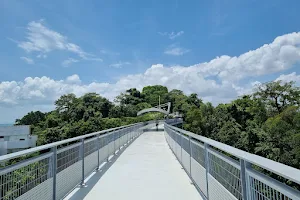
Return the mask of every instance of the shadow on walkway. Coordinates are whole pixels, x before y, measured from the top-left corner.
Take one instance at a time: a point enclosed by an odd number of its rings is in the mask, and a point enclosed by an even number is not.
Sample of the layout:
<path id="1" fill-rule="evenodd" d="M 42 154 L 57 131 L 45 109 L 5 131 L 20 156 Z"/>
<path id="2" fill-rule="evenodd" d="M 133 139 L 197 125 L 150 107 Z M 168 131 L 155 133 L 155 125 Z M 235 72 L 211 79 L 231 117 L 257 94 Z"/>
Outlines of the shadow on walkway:
<path id="1" fill-rule="evenodd" d="M 71 193 L 64 198 L 66 200 L 81 200 L 85 198 L 86 196 L 93 188 L 102 177 L 106 171 L 110 168 L 119 157 L 126 149 L 129 146 L 139 137 L 141 136 L 139 134 L 139 136 L 130 141 L 129 143 L 122 146 L 120 150 L 116 151 L 116 154 L 110 157 L 108 162 L 104 162 L 100 167 L 101 167 L 100 170 L 96 171 L 94 171 L 91 175 L 87 177 L 85 182 L 85 186 L 81 187 L 79 186 L 74 189 Z"/>

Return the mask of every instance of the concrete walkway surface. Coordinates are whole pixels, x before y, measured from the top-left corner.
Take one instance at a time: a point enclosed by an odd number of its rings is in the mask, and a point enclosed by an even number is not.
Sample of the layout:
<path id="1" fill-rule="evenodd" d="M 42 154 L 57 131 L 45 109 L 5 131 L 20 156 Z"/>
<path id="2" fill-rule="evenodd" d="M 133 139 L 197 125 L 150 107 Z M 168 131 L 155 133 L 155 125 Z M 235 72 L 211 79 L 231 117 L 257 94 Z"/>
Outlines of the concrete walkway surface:
<path id="1" fill-rule="evenodd" d="M 78 199 L 93 200 L 97 199 L 110 200 L 190 200 L 197 200 L 202 199 L 200 195 L 183 169 L 171 151 L 165 139 L 164 132 L 160 131 L 161 132 L 150 131 L 152 132 L 145 132 L 134 141 L 114 162 L 107 171 L 97 178 L 97 173 L 102 173 L 100 172 L 95 173 L 90 182 L 87 182 L 87 187 L 79 189 L 75 194 L 68 197 L 68 198 L 73 200 Z"/>

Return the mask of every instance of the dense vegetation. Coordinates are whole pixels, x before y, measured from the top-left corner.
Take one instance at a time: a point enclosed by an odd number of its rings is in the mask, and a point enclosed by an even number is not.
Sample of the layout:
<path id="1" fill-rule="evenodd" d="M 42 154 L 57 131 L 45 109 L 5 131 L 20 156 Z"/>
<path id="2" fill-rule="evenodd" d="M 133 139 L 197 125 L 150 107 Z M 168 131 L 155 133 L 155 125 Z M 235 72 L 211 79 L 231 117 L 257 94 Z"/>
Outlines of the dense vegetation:
<path id="1" fill-rule="evenodd" d="M 115 102 L 113 103 L 95 93 L 89 93 L 81 97 L 77 97 L 73 94 L 62 95 L 55 103 L 56 109 L 48 113 L 43 113 L 38 111 L 29 113 L 21 119 L 16 120 L 16 124 L 28 124 L 33 126 L 33 133 L 39 135 L 39 144 L 43 144 L 100 130 L 136 122 L 149 120 L 164 117 L 160 115 L 149 114 L 141 117 L 136 117 L 137 111 L 146 108 L 157 105 L 159 96 L 162 103 L 171 102 L 173 112 L 179 111 L 184 117 L 184 128 L 193 132 L 219 141 L 246 151 L 257 154 L 300 169 L 300 114 L 299 110 L 300 90 L 293 82 L 285 83 L 279 82 L 271 82 L 258 86 L 252 95 L 243 96 L 227 104 L 220 104 L 215 107 L 210 103 L 203 103 L 201 99 L 196 94 L 186 95 L 180 90 L 175 90 L 169 91 L 166 87 L 158 85 L 144 87 L 141 92 L 134 88 L 130 89 L 116 97 Z"/>

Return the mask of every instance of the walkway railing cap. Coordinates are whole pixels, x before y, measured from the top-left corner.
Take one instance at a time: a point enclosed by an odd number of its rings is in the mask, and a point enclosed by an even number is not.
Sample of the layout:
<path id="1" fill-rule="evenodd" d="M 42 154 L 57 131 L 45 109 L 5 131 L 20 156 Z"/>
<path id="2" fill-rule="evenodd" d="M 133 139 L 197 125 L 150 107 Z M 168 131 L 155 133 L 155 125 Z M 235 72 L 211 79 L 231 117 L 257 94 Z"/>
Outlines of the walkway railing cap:
<path id="1" fill-rule="evenodd" d="M 144 123 L 142 122 L 138 123 L 123 126 L 109 129 L 104 130 L 79 136 L 68 139 L 63 140 L 61 141 L 55 142 L 48 144 L 32 148 L 9 154 L 1 156 L 0 157 L 0 162 L 1 162 L 13 159 L 14 158 L 26 155 L 36 152 L 37 152 L 57 146 L 71 142 L 79 140 L 101 134 L 117 130 L 133 126 L 138 125 Z"/>

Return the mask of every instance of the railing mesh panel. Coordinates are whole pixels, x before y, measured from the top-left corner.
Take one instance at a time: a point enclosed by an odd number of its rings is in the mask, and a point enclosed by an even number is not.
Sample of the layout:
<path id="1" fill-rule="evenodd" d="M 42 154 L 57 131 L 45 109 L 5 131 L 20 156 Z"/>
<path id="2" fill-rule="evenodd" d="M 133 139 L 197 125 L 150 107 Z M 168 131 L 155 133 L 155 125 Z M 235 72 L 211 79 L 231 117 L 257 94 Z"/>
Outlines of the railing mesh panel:
<path id="1" fill-rule="evenodd" d="M 189 139 L 188 139 L 184 137 L 182 137 L 182 147 L 189 155 L 190 153 L 190 148 Z"/>
<path id="2" fill-rule="evenodd" d="M 241 166 L 236 157 L 232 155 L 224 153 L 222 151 L 211 145 L 207 145 L 208 165 L 208 181 L 206 184 L 206 164 L 205 153 L 206 151 L 204 143 L 198 138 L 194 138 L 190 140 L 183 136 L 188 135 L 184 130 L 174 129 L 167 125 L 165 127 L 166 137 L 170 147 L 176 156 L 178 156 L 178 151 L 177 144 L 188 153 L 189 151 L 188 146 L 191 145 L 191 157 L 193 158 L 191 161 L 191 172 L 187 170 L 196 184 L 205 195 L 207 195 L 207 188 L 209 193 L 209 198 L 213 200 L 243 200 L 242 187 L 242 181 L 240 168 Z M 300 192 L 284 184 L 284 182 L 278 181 L 262 173 L 256 169 L 250 167 L 245 169 L 245 189 L 248 200 L 300 200 Z M 186 168 L 186 159 L 183 159 L 182 165 Z M 177 143 L 175 146 L 173 141 Z"/>
<path id="3" fill-rule="evenodd" d="M 80 146 L 75 146 L 75 147 L 65 150 L 57 154 L 57 173 L 58 173 L 63 170 L 67 168 L 77 162 L 81 159 L 80 154 Z"/>
<path id="4" fill-rule="evenodd" d="M 98 150 L 97 141 L 98 143 L 97 139 L 95 139 L 93 140 L 88 142 L 84 144 L 84 155 L 85 157 L 89 155 Z"/>
<path id="5" fill-rule="evenodd" d="M 222 159 L 211 153 L 208 154 L 209 164 L 209 173 L 220 183 L 230 192 L 238 199 L 242 199 L 242 193 L 240 175 L 240 170 L 234 166 Z"/>
<path id="6" fill-rule="evenodd" d="M 0 200 L 10 200 L 15 199 L 19 197 L 40 184 L 52 178 L 52 173 L 50 161 L 50 157 L 48 157 L 32 163 L 20 168 L 7 173 L 0 176 L 0 185 L 1 193 Z M 38 197 L 47 199 L 49 192 L 47 187 L 43 187 L 39 193 L 34 196 Z M 22 199 L 29 199 L 25 195 Z"/>
<path id="7" fill-rule="evenodd" d="M 205 155 L 204 150 L 200 145 L 196 144 L 193 142 L 191 142 L 192 157 L 203 167 L 205 168 Z"/>
<path id="8" fill-rule="evenodd" d="M 105 137 L 101 137 L 99 140 L 99 147 L 101 148 L 105 146 L 107 144 L 106 139 Z"/>
<path id="9" fill-rule="evenodd" d="M 85 164 L 84 172 L 85 176 L 89 175 L 97 166 L 98 162 L 97 158 L 98 154 L 97 155 L 98 145 L 98 141 L 99 140 L 95 139 L 86 143 L 85 142 L 84 149 L 85 149 L 84 152 L 85 156 L 84 160 Z"/>
<path id="10" fill-rule="evenodd" d="M 71 190 L 78 184 L 80 183 L 81 179 L 81 171 L 82 161 L 80 153 L 81 146 L 75 146 L 71 148 L 66 148 L 66 150 L 62 149 L 63 151 L 57 154 L 57 198 L 60 199 Z"/>
<path id="11" fill-rule="evenodd" d="M 257 200 L 255 199 L 264 200 L 292 200 L 294 199 L 290 198 L 284 194 L 271 187 L 263 182 L 260 181 L 250 176 L 249 178 L 250 186 L 250 191 L 251 191 L 250 195 L 251 200 Z M 300 199 L 300 195 L 299 198 L 297 199 Z"/>

